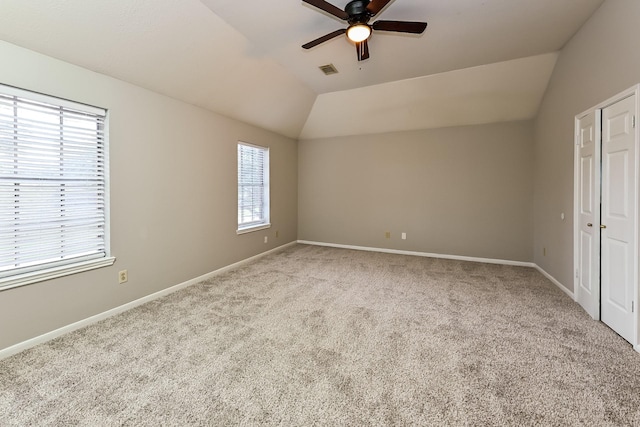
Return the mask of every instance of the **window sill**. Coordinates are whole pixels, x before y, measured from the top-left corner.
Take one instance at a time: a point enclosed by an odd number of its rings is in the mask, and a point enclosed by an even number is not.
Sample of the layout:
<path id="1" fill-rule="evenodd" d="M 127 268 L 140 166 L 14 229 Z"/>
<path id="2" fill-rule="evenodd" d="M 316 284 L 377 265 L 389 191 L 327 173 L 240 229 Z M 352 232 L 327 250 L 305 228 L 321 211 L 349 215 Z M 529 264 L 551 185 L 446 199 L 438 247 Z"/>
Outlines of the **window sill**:
<path id="1" fill-rule="evenodd" d="M 268 224 L 262 224 L 254 226 L 243 228 L 238 229 L 237 232 L 238 235 L 244 234 L 261 230 L 267 229 L 271 227 L 271 223 L 266 223 Z"/>
<path id="2" fill-rule="evenodd" d="M 95 269 L 113 265 L 116 259 L 115 257 L 105 257 L 102 258 L 80 262 L 62 266 L 50 268 L 45 270 L 40 270 L 4 278 L 0 279 L 0 292 L 4 290 L 48 280 Z"/>

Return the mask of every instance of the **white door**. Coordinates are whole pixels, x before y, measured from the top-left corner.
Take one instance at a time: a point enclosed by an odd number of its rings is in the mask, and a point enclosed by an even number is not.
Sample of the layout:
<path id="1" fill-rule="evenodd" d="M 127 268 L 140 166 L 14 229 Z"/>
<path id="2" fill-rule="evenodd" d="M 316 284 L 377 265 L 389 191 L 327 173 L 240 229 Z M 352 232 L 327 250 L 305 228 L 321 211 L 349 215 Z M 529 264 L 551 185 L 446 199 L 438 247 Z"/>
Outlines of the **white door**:
<path id="1" fill-rule="evenodd" d="M 635 246 L 636 226 L 635 217 L 636 213 L 635 142 L 634 120 L 635 112 L 635 95 L 602 109 L 602 179 L 601 234 L 601 320 L 628 341 L 634 342 L 634 326 L 633 303 L 636 251 Z"/>
<path id="2" fill-rule="evenodd" d="M 577 150 L 577 211 L 578 235 L 577 284 L 579 288 L 577 294 L 578 303 L 595 319 L 600 319 L 600 184 L 600 110 L 595 110 L 578 119 L 576 136 Z"/>

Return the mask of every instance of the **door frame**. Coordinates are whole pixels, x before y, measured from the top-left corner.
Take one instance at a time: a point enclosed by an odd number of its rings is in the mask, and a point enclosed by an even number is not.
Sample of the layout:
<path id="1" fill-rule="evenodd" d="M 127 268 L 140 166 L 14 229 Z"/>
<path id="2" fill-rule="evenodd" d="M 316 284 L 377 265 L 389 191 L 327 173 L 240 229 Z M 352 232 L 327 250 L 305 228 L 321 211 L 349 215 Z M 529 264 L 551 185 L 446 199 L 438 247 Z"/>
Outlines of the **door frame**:
<path id="1" fill-rule="evenodd" d="M 578 128 L 579 120 L 589 114 L 595 113 L 600 115 L 603 109 L 635 94 L 635 102 L 636 116 L 640 116 L 640 83 L 575 116 L 574 121 L 574 217 L 573 229 L 574 243 L 574 301 L 578 301 L 580 289 L 579 282 L 579 235 L 580 231 L 579 218 L 579 186 L 580 174 L 579 149 L 579 135 Z M 635 350 L 640 352 L 640 328 L 638 310 L 640 267 L 639 259 L 640 251 L 639 240 L 640 228 L 638 227 L 640 220 L 640 187 L 640 123 L 636 123 L 634 130 L 635 143 L 637 148 L 634 163 L 634 177 L 636 188 L 636 214 L 634 218 L 634 224 L 636 232 L 633 238 L 634 262 L 633 291 L 634 295 L 633 326 L 633 339 L 632 344 Z M 598 307 L 593 319 L 600 320 L 600 289 L 592 294 L 594 298 L 598 298 L 598 302 L 594 301 L 594 307 Z M 601 151 L 602 140 L 600 135 L 596 135 L 596 151 Z M 600 286 L 600 281 L 598 277 L 598 289 Z"/>

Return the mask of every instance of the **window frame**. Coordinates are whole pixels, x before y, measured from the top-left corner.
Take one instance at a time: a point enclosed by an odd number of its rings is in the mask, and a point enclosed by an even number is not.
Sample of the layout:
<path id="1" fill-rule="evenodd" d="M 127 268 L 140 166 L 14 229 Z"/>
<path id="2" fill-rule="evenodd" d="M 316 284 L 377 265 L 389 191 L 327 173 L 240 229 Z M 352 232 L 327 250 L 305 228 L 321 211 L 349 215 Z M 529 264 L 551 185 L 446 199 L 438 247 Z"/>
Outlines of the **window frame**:
<path id="1" fill-rule="evenodd" d="M 242 141 L 238 141 L 236 150 L 237 156 L 237 202 L 236 216 L 238 219 L 236 232 L 238 235 L 271 228 L 270 217 L 270 148 Z M 262 189 L 263 190 L 262 203 L 263 218 L 258 222 L 252 222 L 247 225 L 242 225 L 240 222 L 241 196 L 241 175 L 240 152 L 241 146 L 261 150 L 263 154 L 263 166 Z"/>
<path id="2" fill-rule="evenodd" d="M 0 84 L 0 93 L 58 107 L 104 116 L 103 143 L 103 176 L 104 192 L 103 199 L 104 223 L 103 230 L 104 256 L 95 255 L 89 256 L 78 256 L 77 259 L 72 258 L 55 262 L 46 262 L 19 269 L 12 274 L 11 270 L 6 270 L 7 274 L 0 278 L 0 292 L 8 289 L 62 277 L 73 274 L 113 265 L 116 258 L 111 255 L 110 240 L 110 201 L 109 124 L 109 113 L 107 109 L 93 106 L 86 104 L 7 85 Z"/>

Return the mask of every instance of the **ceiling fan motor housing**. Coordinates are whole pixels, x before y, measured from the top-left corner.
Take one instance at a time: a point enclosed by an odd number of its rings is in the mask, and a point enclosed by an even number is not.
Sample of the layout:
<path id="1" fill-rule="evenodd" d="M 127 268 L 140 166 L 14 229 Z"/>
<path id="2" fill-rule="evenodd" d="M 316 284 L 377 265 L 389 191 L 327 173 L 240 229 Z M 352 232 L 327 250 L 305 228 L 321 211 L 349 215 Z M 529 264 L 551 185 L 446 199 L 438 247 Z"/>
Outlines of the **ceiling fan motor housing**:
<path id="1" fill-rule="evenodd" d="M 368 40 L 373 30 L 399 33 L 422 34 L 427 26 L 426 22 L 379 20 L 370 25 L 368 22 L 388 5 L 393 0 L 352 0 L 348 2 L 343 10 L 325 0 L 301 0 L 343 21 L 347 21 L 350 26 L 346 29 L 340 29 L 332 32 L 303 45 L 302 48 L 309 49 L 334 38 L 346 34 L 348 39 L 356 45 L 358 62 L 369 58 Z"/>
<path id="2" fill-rule="evenodd" d="M 365 24 L 369 21 L 371 17 L 371 13 L 367 9 L 367 7 L 370 2 L 369 0 L 353 0 L 347 4 L 345 8 L 345 12 L 349 15 L 348 23 L 352 25 L 355 24 Z"/>

